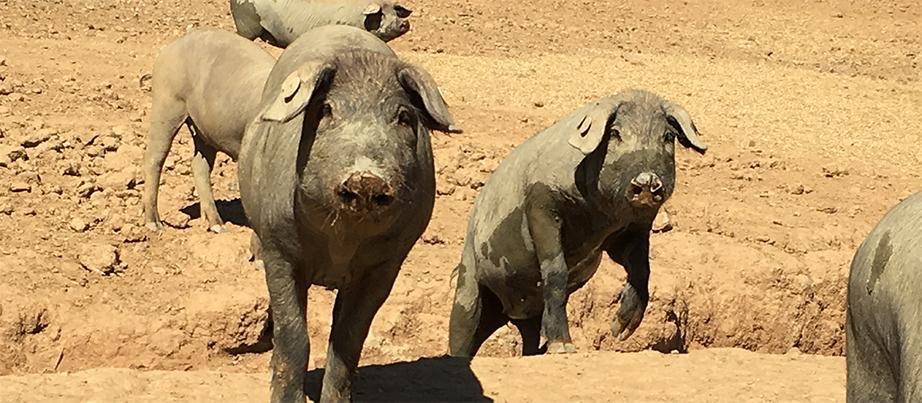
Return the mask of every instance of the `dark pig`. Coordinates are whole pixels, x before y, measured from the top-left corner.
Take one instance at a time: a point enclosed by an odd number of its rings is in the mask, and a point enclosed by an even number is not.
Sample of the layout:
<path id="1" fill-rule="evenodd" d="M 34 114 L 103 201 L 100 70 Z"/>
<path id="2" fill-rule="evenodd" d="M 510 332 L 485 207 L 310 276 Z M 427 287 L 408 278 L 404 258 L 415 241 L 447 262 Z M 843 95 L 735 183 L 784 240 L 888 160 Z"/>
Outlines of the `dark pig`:
<path id="1" fill-rule="evenodd" d="M 703 153 L 706 149 L 689 114 L 680 106 L 647 91 L 631 90 L 587 104 L 516 148 L 500 164 L 474 202 L 460 263 L 457 267 L 457 285 L 450 323 L 450 355 L 467 357 L 475 355 L 484 341 L 498 328 L 511 320 L 523 337 L 523 355 L 538 354 L 541 331 L 547 339 L 546 352 L 553 353 L 576 352 L 570 337 L 566 312 L 567 297 L 582 286 L 596 273 L 603 252 L 627 270 L 627 282 L 620 294 L 620 308 L 612 323 L 612 332 L 625 340 L 640 325 L 648 301 L 649 233 L 660 206 L 671 196 L 675 183 L 674 142 Z"/>
<path id="2" fill-rule="evenodd" d="M 922 193 L 917 193 L 900 203 L 889 211 L 858 248 L 851 265 L 848 285 L 846 329 L 847 345 L 847 402 L 922 402 L 922 296 L 922 201 Z"/>
<path id="3" fill-rule="evenodd" d="M 435 196 L 435 180 L 429 130 L 459 132 L 434 80 L 425 70 L 400 61 L 385 43 L 366 31 L 345 26 L 327 26 L 308 33 L 311 39 L 297 40 L 281 54 L 267 81 L 258 117 L 247 127 L 239 162 L 240 192 L 245 211 L 257 236 L 261 258 L 264 262 L 273 321 L 273 343 L 271 395 L 272 402 L 304 402 L 303 385 L 309 350 L 305 319 L 308 288 L 313 284 L 337 290 L 321 402 L 351 399 L 351 382 L 372 320 L 390 292 L 403 260 L 429 223 Z"/>

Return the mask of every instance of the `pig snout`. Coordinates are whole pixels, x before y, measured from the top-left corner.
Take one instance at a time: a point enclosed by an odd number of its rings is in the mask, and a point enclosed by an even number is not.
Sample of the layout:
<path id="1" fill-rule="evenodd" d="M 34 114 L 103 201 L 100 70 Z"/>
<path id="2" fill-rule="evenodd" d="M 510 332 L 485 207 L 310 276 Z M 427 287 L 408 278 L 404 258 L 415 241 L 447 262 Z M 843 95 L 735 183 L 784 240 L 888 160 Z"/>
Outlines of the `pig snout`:
<path id="1" fill-rule="evenodd" d="M 404 19 L 405 20 L 400 21 L 398 27 L 399 31 L 405 33 L 409 31 L 411 26 L 410 27 L 410 23 L 408 20 Z"/>
<path id="2" fill-rule="evenodd" d="M 632 179 L 626 191 L 626 197 L 631 204 L 638 207 L 655 207 L 661 204 L 664 200 L 664 186 L 659 176 L 651 172 L 644 172 Z"/>
<path id="3" fill-rule="evenodd" d="M 335 192 L 342 206 L 347 209 L 356 212 L 369 212 L 383 209 L 389 205 L 394 201 L 394 191 L 392 186 L 379 176 L 368 172 L 357 172 L 352 174 L 336 188 Z"/>

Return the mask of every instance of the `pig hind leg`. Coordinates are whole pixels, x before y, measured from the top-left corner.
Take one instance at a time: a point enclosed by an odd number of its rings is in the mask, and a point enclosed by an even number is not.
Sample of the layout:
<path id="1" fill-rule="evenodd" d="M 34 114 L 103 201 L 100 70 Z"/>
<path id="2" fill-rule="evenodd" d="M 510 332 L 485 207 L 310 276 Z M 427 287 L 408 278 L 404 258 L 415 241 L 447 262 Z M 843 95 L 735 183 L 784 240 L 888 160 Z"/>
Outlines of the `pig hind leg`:
<path id="1" fill-rule="evenodd" d="M 194 155 L 192 159 L 191 165 L 195 188 L 199 196 L 201 214 L 208 224 L 210 231 L 217 233 L 223 231 L 223 221 L 219 214 L 215 202 L 210 177 L 215 161 L 217 150 L 203 140 L 200 132 L 191 120 L 187 120 L 188 129 L 193 133 L 194 151 Z"/>
<path id="2" fill-rule="evenodd" d="M 465 275 L 462 267 L 450 320 L 450 328 L 449 343 L 450 355 L 457 357 L 473 357 L 485 341 L 500 327 L 509 322 L 509 318 L 502 312 L 502 305 L 498 298 L 489 290 L 474 282 L 465 283 L 460 277 Z"/>
<path id="3" fill-rule="evenodd" d="M 145 179 L 145 186 L 143 198 L 144 215 L 145 225 L 150 229 L 155 231 L 163 229 L 158 210 L 158 193 L 162 170 L 164 164 L 175 136 L 188 116 L 185 104 L 182 100 L 169 96 L 160 95 L 155 92 L 151 110 L 150 126 L 147 143 L 143 159 L 143 172 Z"/>
<path id="4" fill-rule="evenodd" d="M 544 352 L 540 347 L 540 341 L 542 321 L 541 315 L 536 317 L 522 320 L 513 320 L 512 322 L 516 327 L 520 333 L 523 342 L 522 349 L 522 355 L 525 356 L 538 355 Z"/>

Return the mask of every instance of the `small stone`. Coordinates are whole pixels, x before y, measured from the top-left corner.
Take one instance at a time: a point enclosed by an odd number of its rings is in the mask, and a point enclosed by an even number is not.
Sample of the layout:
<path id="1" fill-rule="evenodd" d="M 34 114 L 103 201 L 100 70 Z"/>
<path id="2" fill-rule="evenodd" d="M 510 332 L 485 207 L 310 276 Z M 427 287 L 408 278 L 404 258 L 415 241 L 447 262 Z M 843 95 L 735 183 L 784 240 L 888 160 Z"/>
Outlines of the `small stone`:
<path id="1" fill-rule="evenodd" d="M 120 263 L 118 248 L 107 244 L 91 244 L 83 247 L 79 255 L 79 263 L 85 269 L 105 276 L 113 274 L 122 270 Z"/>
<path id="2" fill-rule="evenodd" d="M 134 243 L 147 241 L 149 232 L 140 227 L 130 223 L 125 223 L 119 231 L 122 236 L 122 243 Z"/>
<path id="3" fill-rule="evenodd" d="M 80 263 L 73 261 L 68 261 L 57 265 L 58 273 L 82 287 L 87 285 L 88 281 L 86 277 L 86 270 L 82 267 Z"/>
<path id="4" fill-rule="evenodd" d="M 66 176 L 80 176 L 80 165 L 75 162 L 71 161 L 67 162 L 63 170 L 62 169 L 62 174 Z"/>
<path id="5" fill-rule="evenodd" d="M 77 188 L 77 193 L 80 197 L 87 198 L 91 197 L 93 193 L 99 190 L 99 187 L 94 183 L 90 182 L 86 182 L 81 185 Z"/>
<path id="6" fill-rule="evenodd" d="M 33 187 L 29 184 L 25 182 L 21 181 L 16 181 L 11 184 L 9 188 L 11 192 L 31 192 L 32 188 Z"/>
<path id="7" fill-rule="evenodd" d="M 22 147 L 28 148 L 32 148 L 37 146 L 47 141 L 57 134 L 55 130 L 48 128 L 40 129 L 36 131 L 26 139 L 21 142 Z"/>
<path id="8" fill-rule="evenodd" d="M 0 214 L 9 215 L 11 215 L 14 211 L 13 205 L 5 204 L 4 205 L 0 205 Z"/>
<path id="9" fill-rule="evenodd" d="M 35 209 L 31 207 L 25 207 L 21 212 L 22 215 L 27 216 L 35 216 L 37 213 Z"/>
<path id="10" fill-rule="evenodd" d="M 673 229 L 673 224 L 670 217 L 669 213 L 665 209 L 661 209 L 655 218 L 653 224 L 652 231 L 656 233 L 667 232 Z"/>
<path id="11" fill-rule="evenodd" d="M 422 238 L 423 243 L 431 245 L 443 245 L 447 242 L 438 234 L 426 234 L 420 238 Z"/>
<path id="12" fill-rule="evenodd" d="M 63 194 L 63 189 L 61 186 L 57 185 L 51 185 L 47 187 L 47 193 L 50 194 L 55 194 L 59 195 Z"/>
<path id="13" fill-rule="evenodd" d="M 83 232 L 88 229 L 88 225 L 85 221 L 78 217 L 74 217 L 69 223 L 69 227 L 76 232 Z"/>
<path id="14" fill-rule="evenodd" d="M 86 147 L 84 152 L 86 156 L 93 158 L 95 158 L 101 156 L 104 152 L 104 151 L 103 147 L 96 145 L 91 145 Z"/>
<path id="15" fill-rule="evenodd" d="M 111 189 L 116 191 L 133 189 L 137 184 L 137 169 L 134 167 L 128 167 L 120 171 L 110 173 L 100 178 L 99 183 L 104 189 Z"/>
<path id="16" fill-rule="evenodd" d="M 24 160 L 28 159 L 27 153 L 24 148 L 5 145 L 0 145 L 0 166 L 6 167 L 13 162 L 20 160 Z"/>
<path id="17" fill-rule="evenodd" d="M 104 151 L 110 152 L 117 151 L 120 145 L 119 139 L 113 136 L 106 136 L 99 141 L 99 145 L 103 148 Z"/>
<path id="18" fill-rule="evenodd" d="M 436 191 L 437 195 L 442 196 L 450 195 L 454 193 L 456 189 L 456 186 L 449 183 L 443 180 L 438 182 Z"/>
<path id="19" fill-rule="evenodd" d="M 112 128 L 112 134 L 119 138 L 124 138 L 130 134 L 130 130 L 129 127 L 123 125 L 119 125 Z"/>

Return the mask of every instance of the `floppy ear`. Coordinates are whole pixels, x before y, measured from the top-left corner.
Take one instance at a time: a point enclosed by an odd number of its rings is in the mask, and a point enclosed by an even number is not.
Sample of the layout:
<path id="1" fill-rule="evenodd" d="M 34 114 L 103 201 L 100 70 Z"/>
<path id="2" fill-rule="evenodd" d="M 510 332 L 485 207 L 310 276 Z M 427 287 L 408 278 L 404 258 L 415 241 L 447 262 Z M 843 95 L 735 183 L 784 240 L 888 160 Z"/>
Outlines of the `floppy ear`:
<path id="1" fill-rule="evenodd" d="M 399 18 L 407 18 L 411 15 L 412 11 L 412 10 L 400 4 L 395 4 L 394 7 L 395 12 Z"/>
<path id="2" fill-rule="evenodd" d="M 419 109 L 425 112 L 423 123 L 428 129 L 451 133 L 463 133 L 462 129 L 456 126 L 445 102 L 434 80 L 426 71 L 411 65 L 407 65 L 397 71 L 397 77 L 402 86 L 410 95 L 411 102 Z"/>
<path id="3" fill-rule="evenodd" d="M 670 123 L 679 129 L 679 133 L 678 140 L 684 147 L 693 149 L 699 153 L 704 154 L 708 148 L 698 136 L 699 133 L 689 113 L 681 106 L 677 104 L 669 102 L 665 102 L 663 108 Z"/>
<path id="4" fill-rule="evenodd" d="M 583 116 L 578 119 L 578 123 L 574 130 L 569 136 L 568 143 L 572 146 L 578 149 L 585 155 L 592 153 L 601 143 L 607 131 L 609 122 L 616 113 L 621 103 L 619 102 L 609 102 L 597 101 L 595 104 L 588 108 Z"/>
<path id="5" fill-rule="evenodd" d="M 368 16 L 366 15 L 371 15 L 376 14 L 381 12 L 381 5 L 376 3 L 371 3 L 363 10 L 362 14 Z"/>
<path id="6" fill-rule="evenodd" d="M 263 110 L 260 115 L 260 119 L 264 121 L 288 122 L 303 111 L 307 106 L 318 89 L 329 84 L 335 72 L 335 66 L 329 63 L 309 62 L 301 66 L 287 77 L 273 96 L 272 101 Z"/>

